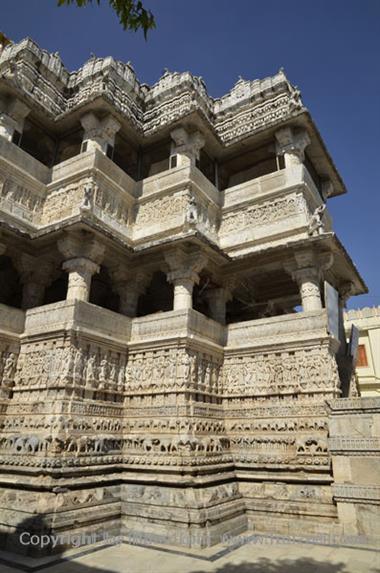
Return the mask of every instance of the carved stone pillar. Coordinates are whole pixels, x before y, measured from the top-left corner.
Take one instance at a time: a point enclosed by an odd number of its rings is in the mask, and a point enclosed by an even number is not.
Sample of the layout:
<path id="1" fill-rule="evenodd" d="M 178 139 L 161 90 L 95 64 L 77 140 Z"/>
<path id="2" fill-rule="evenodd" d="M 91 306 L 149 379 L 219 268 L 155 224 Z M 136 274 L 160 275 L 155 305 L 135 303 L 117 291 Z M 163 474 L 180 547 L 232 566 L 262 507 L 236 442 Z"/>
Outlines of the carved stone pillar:
<path id="1" fill-rule="evenodd" d="M 232 299 L 231 287 L 225 286 L 213 289 L 206 293 L 206 298 L 207 298 L 212 319 L 222 324 L 226 324 L 226 305 L 227 301 Z"/>
<path id="2" fill-rule="evenodd" d="M 92 276 L 99 271 L 100 267 L 94 262 L 85 258 L 77 257 L 79 258 L 74 258 L 67 261 L 63 264 L 63 269 L 69 273 L 69 279 L 66 300 L 79 300 L 88 301 L 90 293 L 91 283 Z"/>
<path id="3" fill-rule="evenodd" d="M 184 128 L 180 127 L 173 130 L 170 135 L 173 141 L 172 140 L 171 157 L 176 156 L 176 166 L 195 165 L 197 160 L 199 160 L 200 149 L 204 146 L 205 142 L 204 138 L 200 132 L 189 134 Z"/>
<path id="4" fill-rule="evenodd" d="M 0 98 L 0 136 L 10 141 L 13 140 L 15 132 L 18 132 L 21 136 L 23 129 L 25 117 L 30 113 L 30 108 L 17 99 L 10 102 Z"/>
<path id="5" fill-rule="evenodd" d="M 173 310 L 180 310 L 192 308 L 192 296 L 194 285 L 199 283 L 199 277 L 198 273 L 205 265 L 207 260 L 205 256 L 199 253 L 187 254 L 181 248 L 166 254 L 165 258 L 171 270 L 167 276 L 168 281 L 173 283 L 174 287 L 174 297 Z"/>
<path id="6" fill-rule="evenodd" d="M 310 138 L 305 130 L 300 130 L 296 131 L 290 127 L 284 127 L 275 132 L 277 155 L 281 155 L 284 156 L 285 167 L 302 164 L 304 160 L 304 150 L 310 143 Z"/>
<path id="7" fill-rule="evenodd" d="M 192 308 L 192 294 L 195 283 L 196 285 L 199 281 L 198 274 L 189 272 L 189 273 L 178 271 L 179 272 L 170 273 L 168 276 L 169 281 L 173 282 L 174 288 L 174 295 L 173 310 L 178 310 Z"/>
<path id="8" fill-rule="evenodd" d="M 310 267 L 294 270 L 293 275 L 299 286 L 303 310 L 306 311 L 316 311 L 322 309 L 322 305 L 320 289 L 320 278 L 319 271 L 315 268 Z"/>
<path id="9" fill-rule="evenodd" d="M 333 255 L 329 252 L 316 252 L 312 249 L 303 249 L 294 252 L 294 260 L 284 264 L 284 268 L 293 278 L 299 286 L 303 309 L 305 311 L 316 311 L 322 309 L 322 304 L 320 287 L 325 271 L 333 264 Z"/>
<path id="10" fill-rule="evenodd" d="M 23 253 L 19 259 L 15 261 L 15 264 L 20 276 L 21 282 L 23 284 L 22 299 L 21 305 L 23 309 L 28 309 L 43 305 L 45 290 L 51 283 L 54 269 L 54 265 L 53 261 L 33 256 Z"/>
<path id="11" fill-rule="evenodd" d="M 67 300 L 72 300 L 76 299 L 85 301 L 89 300 L 92 276 L 100 270 L 100 264 L 103 258 L 105 247 L 94 238 L 90 233 L 81 232 L 69 233 L 62 239 L 58 243 L 58 247 L 67 260 L 63 264 L 62 268 L 69 273 L 69 278 L 67 294 Z"/>
<path id="12" fill-rule="evenodd" d="M 80 120 L 84 131 L 82 147 L 82 151 L 86 151 L 92 149 L 97 149 L 106 154 L 109 152 L 109 149 L 114 147 L 115 136 L 121 125 L 115 118 L 109 115 L 100 121 L 93 113 L 89 112 L 84 115 Z"/>
<path id="13" fill-rule="evenodd" d="M 130 317 L 135 317 L 137 313 L 137 308 L 139 296 L 144 293 L 150 277 L 148 273 L 140 272 L 134 272 L 129 269 L 111 269 L 111 273 L 115 288 L 120 298 L 120 304 L 119 309 L 120 313 Z"/>

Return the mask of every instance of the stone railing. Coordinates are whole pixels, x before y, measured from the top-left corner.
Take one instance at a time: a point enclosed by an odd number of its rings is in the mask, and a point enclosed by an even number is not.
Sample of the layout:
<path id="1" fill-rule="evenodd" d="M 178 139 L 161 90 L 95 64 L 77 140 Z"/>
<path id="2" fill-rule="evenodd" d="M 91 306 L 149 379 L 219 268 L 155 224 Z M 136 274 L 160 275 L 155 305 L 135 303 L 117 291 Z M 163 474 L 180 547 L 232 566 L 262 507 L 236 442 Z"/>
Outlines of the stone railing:
<path id="1" fill-rule="evenodd" d="M 12 220 L 17 219 L 22 225 L 30 228 L 39 224 L 41 220 L 43 206 L 46 195 L 46 188 L 44 184 L 48 179 L 49 175 L 49 169 L 12 143 L 0 137 L 0 211 L 2 212 Z"/>
<path id="2" fill-rule="evenodd" d="M 19 309 L 15 308 L 2 304 L 0 304 L 0 336 L 5 335 L 17 335 L 21 334 L 24 330 L 25 316 L 25 312 Z"/>
<path id="3" fill-rule="evenodd" d="M 303 312 L 254 320 L 232 324 L 229 325 L 227 331 L 227 346 L 231 348 L 240 347 L 259 347 L 275 344 L 286 344 L 299 342 L 307 344 L 308 340 L 312 341 L 319 337 L 327 337 L 327 315 L 325 310 L 313 312 Z"/>
<path id="4" fill-rule="evenodd" d="M 225 337 L 225 327 L 192 309 L 175 311 L 161 312 L 138 318 L 132 319 L 131 343 L 138 343 L 166 339 L 189 337 L 198 337 L 212 342 L 219 345 L 223 345 Z"/>
<path id="5" fill-rule="evenodd" d="M 380 317 L 380 306 L 375 307 L 367 307 L 356 309 L 349 310 L 344 313 L 344 317 L 345 321 L 350 321 Z"/>
<path id="6" fill-rule="evenodd" d="M 109 159 L 97 150 L 93 150 L 78 155 L 54 167 L 52 171 L 52 181 L 48 188 L 48 194 L 44 207 L 44 224 L 49 224 L 70 217 L 81 214 L 85 217 L 95 217 L 108 227 L 124 236 L 130 236 L 129 227 L 132 223 L 135 186 L 135 182 L 123 171 Z M 90 193 L 86 198 L 86 191 L 90 187 Z"/>
<path id="7" fill-rule="evenodd" d="M 284 241 L 295 240 L 308 237 L 311 216 L 316 207 L 323 203 L 316 187 L 305 167 L 301 165 L 280 170 L 235 186 L 225 190 L 220 231 L 220 246 L 224 249 L 238 254 L 243 253 L 242 249 L 249 247 L 254 250 L 257 242 L 262 249 L 263 245 L 274 246 Z M 325 210 L 322 221 L 323 225 L 323 231 L 331 231 L 331 218 Z"/>
<path id="8" fill-rule="evenodd" d="M 305 166 L 295 166 L 260 177 L 228 189 L 223 194 L 194 166 L 169 169 L 137 183 L 100 151 L 94 150 L 79 154 L 49 169 L 33 159 L 24 162 L 21 170 L 22 159 L 31 157 L 10 142 L 0 143 L 12 161 L 15 156 L 15 167 L 9 163 L 0 164 L 0 208 L 12 219 L 17 219 L 33 230 L 73 218 L 92 219 L 130 244 L 162 239 L 193 231 L 198 232 L 227 252 L 236 255 L 267 246 L 272 246 L 309 237 L 311 216 L 316 206 L 321 204 L 321 198 Z M 326 211 L 323 215 L 323 232 L 329 231 L 332 224 Z M 30 165 L 32 176 L 26 172 Z"/>
<path id="9" fill-rule="evenodd" d="M 130 332 L 130 319 L 125 316 L 86 302 L 80 301 L 64 301 L 42 306 L 31 309 L 26 312 L 25 329 L 26 336 L 36 336 L 40 335 L 45 336 L 47 332 L 74 329 L 81 333 L 87 332 L 110 341 L 116 339 L 125 343 L 129 340 Z"/>
<path id="10" fill-rule="evenodd" d="M 161 235 L 165 236 L 170 232 L 171 234 L 191 228 L 196 229 L 216 242 L 220 215 L 219 211 L 220 195 L 210 181 L 195 167 L 180 167 L 162 172 L 157 175 L 147 178 L 137 184 L 139 198 L 136 210 L 137 212 L 133 237 L 136 241 Z"/>
<path id="11" fill-rule="evenodd" d="M 336 454 L 340 452 L 347 454 L 349 451 L 353 456 L 355 453 L 362 456 L 364 451 L 366 455 L 372 453 L 375 455 L 379 455 L 380 451 L 380 438 L 374 437 L 360 437 L 352 436 L 348 437 L 337 436 L 329 438 L 329 449 Z"/>
<path id="12" fill-rule="evenodd" d="M 94 150 L 77 155 L 49 169 L 12 143 L 0 137 L 0 210 L 11 219 L 16 219 L 33 230 L 77 216 L 95 217 L 104 225 L 125 238 L 130 238 L 134 212 L 134 195 L 136 191 L 136 182 L 100 151 Z M 92 187 L 91 195 L 86 199 L 85 190 L 88 186 Z"/>
<path id="13" fill-rule="evenodd" d="M 247 395 L 260 397 L 297 395 L 301 399 L 311 399 L 319 401 L 340 395 L 340 382 L 337 364 L 335 357 L 336 346 L 327 332 L 327 317 L 326 310 L 315 312 L 305 312 L 250 321 L 228 325 L 227 341 L 223 368 L 225 385 L 224 390 L 227 395 Z"/>
<path id="14" fill-rule="evenodd" d="M 28 153 L 13 143 L 2 137 L 0 139 L 0 159 L 16 169 L 21 173 L 42 183 L 46 183 L 50 182 L 51 172 L 50 168 L 46 166 Z"/>

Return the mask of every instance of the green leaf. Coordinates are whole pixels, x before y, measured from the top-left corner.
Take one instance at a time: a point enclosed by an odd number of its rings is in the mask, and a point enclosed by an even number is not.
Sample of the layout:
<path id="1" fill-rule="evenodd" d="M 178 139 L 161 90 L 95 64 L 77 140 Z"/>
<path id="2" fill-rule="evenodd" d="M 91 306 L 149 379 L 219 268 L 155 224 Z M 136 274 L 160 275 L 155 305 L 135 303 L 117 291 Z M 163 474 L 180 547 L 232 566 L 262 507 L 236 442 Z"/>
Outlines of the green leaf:
<path id="1" fill-rule="evenodd" d="M 129 30 L 136 31 L 142 29 L 146 40 L 148 31 L 156 27 L 155 18 L 150 10 L 145 9 L 141 0 L 106 0 L 119 18 L 119 21 L 124 30 Z M 78 7 L 82 7 L 92 3 L 93 0 L 57 0 L 57 5 L 59 6 L 76 4 Z M 94 0 L 97 5 L 100 5 L 100 0 Z"/>

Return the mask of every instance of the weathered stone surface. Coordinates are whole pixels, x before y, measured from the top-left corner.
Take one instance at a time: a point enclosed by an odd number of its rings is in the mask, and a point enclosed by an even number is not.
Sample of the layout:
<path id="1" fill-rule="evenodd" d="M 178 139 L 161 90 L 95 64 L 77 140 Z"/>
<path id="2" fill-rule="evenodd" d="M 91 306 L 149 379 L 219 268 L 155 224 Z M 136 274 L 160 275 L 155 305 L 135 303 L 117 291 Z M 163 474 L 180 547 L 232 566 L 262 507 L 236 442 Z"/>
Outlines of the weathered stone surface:
<path id="1" fill-rule="evenodd" d="M 342 303 L 348 295 L 365 292 L 364 283 L 334 233 L 324 199 L 345 190 L 295 89 L 282 73 L 262 81 L 239 81 L 230 93 L 216 101 L 209 97 L 202 81 L 188 74 L 165 74 L 153 88 L 140 84 L 129 64 L 93 58 L 74 74 L 66 71 L 57 55 L 40 50 L 30 39 L 3 49 L 0 55 L 0 111 L 3 123 L 0 132 L 0 483 L 1 531 L 5 548 L 21 550 L 17 540 L 21 530 L 98 533 L 105 530 L 145 539 L 202 548 L 253 527 L 258 531 L 288 533 L 300 527 L 308 533 L 342 532 L 346 526 L 370 536 L 373 509 L 378 502 L 378 484 L 369 480 L 379 447 L 379 434 L 369 431 L 376 406 L 342 397 L 342 357 L 347 349 L 343 329 L 331 331 L 332 314 L 342 321 Z M 323 296 L 323 281 L 335 288 L 341 304 L 331 310 Z M 345 435 L 340 409 L 347 411 L 348 423 L 363 429 L 365 436 Z M 32 133 L 36 117 L 45 130 L 41 138 Z M 304 166 L 306 152 L 315 172 Z"/>

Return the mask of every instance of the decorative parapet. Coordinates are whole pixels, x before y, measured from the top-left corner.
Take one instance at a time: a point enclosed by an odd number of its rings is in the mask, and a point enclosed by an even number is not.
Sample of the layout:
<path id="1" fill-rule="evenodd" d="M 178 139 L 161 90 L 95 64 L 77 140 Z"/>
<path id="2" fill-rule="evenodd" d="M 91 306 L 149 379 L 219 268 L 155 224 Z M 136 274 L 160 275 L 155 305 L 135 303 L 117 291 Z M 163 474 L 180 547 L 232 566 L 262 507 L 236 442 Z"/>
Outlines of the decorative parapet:
<path id="1" fill-rule="evenodd" d="M 326 402 L 331 411 L 334 415 L 361 414 L 364 412 L 369 412 L 380 413 L 380 397 L 359 397 L 355 398 L 348 398 L 330 399 Z"/>
<path id="2" fill-rule="evenodd" d="M 346 322 L 349 321 L 359 320 L 366 319 L 375 318 L 379 317 L 380 322 L 380 306 L 375 307 L 365 307 L 358 309 L 354 309 L 345 311 L 344 315 L 344 319 Z"/>
<path id="3" fill-rule="evenodd" d="M 1 325 L 0 336 L 5 334 L 9 336 L 18 336 L 24 331 L 25 315 L 25 311 L 15 308 L 13 308 L 7 305 L 0 304 L 0 321 Z"/>
<path id="4" fill-rule="evenodd" d="M 186 337 L 196 338 L 220 346 L 224 344 L 225 340 L 225 327 L 192 309 L 187 309 L 156 314 L 134 319 L 132 323 L 131 341 L 131 345 L 143 343 L 155 342 L 161 339 L 178 339 Z"/>
<path id="5" fill-rule="evenodd" d="M 278 345 L 291 343 L 306 346 L 309 342 L 314 343 L 316 338 L 328 338 L 327 329 L 327 319 L 326 310 L 321 311 L 297 313 L 254 320 L 231 324 L 228 327 L 227 346 L 229 350 L 249 348 L 250 349 L 255 348 L 259 349 L 274 344 Z"/>
<path id="6" fill-rule="evenodd" d="M 361 456 L 374 455 L 378 456 L 380 452 L 380 438 L 374 437 L 359 438 L 353 437 L 342 437 L 338 436 L 329 438 L 329 450 L 335 455 L 341 454 L 344 455 L 359 455 Z"/>
<path id="7" fill-rule="evenodd" d="M 25 328 L 25 334 L 29 337 L 45 337 L 47 332 L 57 332 L 61 330 L 65 330 L 74 329 L 78 332 L 89 332 L 111 342 L 114 340 L 124 343 L 129 341 L 131 329 L 131 320 L 127 317 L 122 315 L 89 303 L 77 300 L 73 301 L 66 300 L 61 302 L 46 305 L 31 309 L 26 312 Z"/>
<path id="8" fill-rule="evenodd" d="M 334 484 L 332 487 L 334 498 L 338 501 L 344 501 L 352 503 L 367 503 L 379 505 L 380 503 L 380 486 L 353 485 L 339 484 Z"/>
<path id="9" fill-rule="evenodd" d="M 51 54 L 41 49 L 29 37 L 19 43 L 6 46 L 0 54 L 0 75 L 23 93 L 46 113 L 56 119 L 97 97 L 106 97 L 123 116 L 129 119 L 137 131 L 146 135 L 151 135 L 194 111 L 199 111 L 214 129 L 224 144 L 228 145 L 268 126 L 276 124 L 304 110 L 299 91 L 290 84 L 282 70 L 273 76 L 261 80 L 247 81 L 239 79 L 230 92 L 218 99 L 211 98 L 208 94 L 203 80 L 189 73 L 166 72 L 152 88 L 139 82 L 131 65 L 116 61 L 112 57 L 102 58 L 91 57 L 78 71 L 70 73 L 64 66 L 58 53 Z"/>

